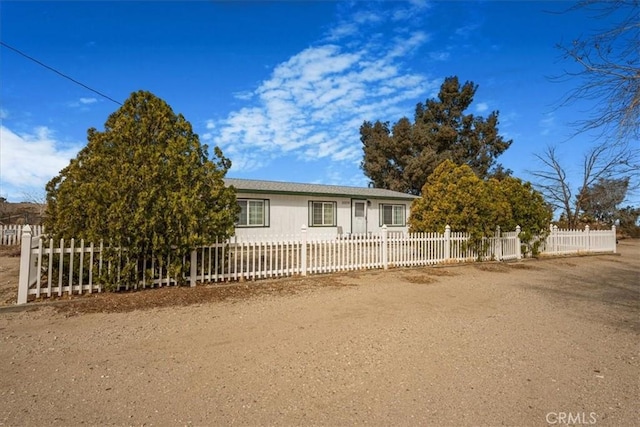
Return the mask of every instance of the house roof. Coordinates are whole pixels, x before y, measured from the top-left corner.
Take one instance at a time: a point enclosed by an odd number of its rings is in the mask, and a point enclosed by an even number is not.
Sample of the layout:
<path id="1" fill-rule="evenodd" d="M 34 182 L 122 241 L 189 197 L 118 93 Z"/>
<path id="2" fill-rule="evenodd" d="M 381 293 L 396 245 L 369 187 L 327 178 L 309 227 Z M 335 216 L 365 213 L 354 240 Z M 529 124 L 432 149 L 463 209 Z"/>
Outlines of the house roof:
<path id="1" fill-rule="evenodd" d="M 405 200 L 410 201 L 419 197 L 412 195 L 386 189 L 344 186 L 299 183 L 272 181 L 224 178 L 226 185 L 234 187 L 240 193 L 279 194 L 307 195 L 316 196 L 330 196 L 359 198 L 380 199 Z"/>

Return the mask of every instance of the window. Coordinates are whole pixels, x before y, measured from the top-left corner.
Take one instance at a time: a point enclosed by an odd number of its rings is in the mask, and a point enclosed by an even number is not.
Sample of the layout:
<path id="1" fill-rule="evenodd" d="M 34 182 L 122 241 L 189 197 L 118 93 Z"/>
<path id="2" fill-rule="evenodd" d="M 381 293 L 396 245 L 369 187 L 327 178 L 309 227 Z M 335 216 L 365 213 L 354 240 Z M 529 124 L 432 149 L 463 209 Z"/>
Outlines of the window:
<path id="1" fill-rule="evenodd" d="M 243 199 L 238 199 L 238 203 L 240 207 L 240 212 L 237 219 L 236 226 L 239 227 L 269 227 L 269 200 Z"/>
<path id="2" fill-rule="evenodd" d="M 405 205 L 388 205 L 382 204 L 380 212 L 380 225 L 395 226 L 405 226 L 405 218 L 406 220 L 405 209 L 406 209 Z"/>
<path id="3" fill-rule="evenodd" d="M 337 220 L 336 221 L 337 202 L 327 202 L 313 201 L 309 203 L 309 222 L 310 226 L 336 226 Z"/>

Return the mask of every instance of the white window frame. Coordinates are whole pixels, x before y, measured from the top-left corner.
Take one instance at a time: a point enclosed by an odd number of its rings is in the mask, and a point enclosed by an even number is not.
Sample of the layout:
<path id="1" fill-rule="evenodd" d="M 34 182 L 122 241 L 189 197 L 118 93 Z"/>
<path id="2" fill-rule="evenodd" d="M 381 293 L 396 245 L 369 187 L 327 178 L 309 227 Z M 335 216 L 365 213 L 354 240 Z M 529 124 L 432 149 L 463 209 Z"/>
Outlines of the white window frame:
<path id="1" fill-rule="evenodd" d="M 254 199 L 245 198 L 241 199 L 237 199 L 238 205 L 241 207 L 241 211 L 238 216 L 235 226 L 239 228 L 265 227 L 269 227 L 269 214 L 270 204 L 268 199 Z M 250 223 L 256 218 L 252 216 L 252 211 L 256 209 L 257 205 L 262 207 L 262 215 L 258 215 L 261 217 L 258 222 Z M 242 213 L 242 204 L 245 204 L 246 208 Z M 245 217 L 243 223 L 241 223 L 241 216 Z"/>
<path id="2" fill-rule="evenodd" d="M 406 205 L 402 204 L 380 204 L 380 226 L 385 225 L 389 227 L 402 227 L 406 226 Z M 385 223 L 385 209 L 391 209 L 391 223 Z M 396 215 L 399 210 L 400 214 L 401 222 L 396 224 Z"/>
<path id="3" fill-rule="evenodd" d="M 337 227 L 337 201 L 309 201 L 309 227 Z M 321 220 L 316 224 L 315 205 L 322 205 L 322 216 Z M 329 215 L 325 215 L 327 211 L 325 209 L 331 205 L 331 212 Z"/>

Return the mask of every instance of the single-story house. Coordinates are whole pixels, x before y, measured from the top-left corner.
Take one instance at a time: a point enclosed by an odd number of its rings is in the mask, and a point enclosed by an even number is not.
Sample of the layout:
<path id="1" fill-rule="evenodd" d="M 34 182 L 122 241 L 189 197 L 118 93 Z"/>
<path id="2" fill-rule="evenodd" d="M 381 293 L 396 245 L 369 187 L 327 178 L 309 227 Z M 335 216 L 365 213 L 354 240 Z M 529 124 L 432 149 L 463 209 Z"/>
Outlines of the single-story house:
<path id="1" fill-rule="evenodd" d="M 289 236 L 300 235 L 303 224 L 307 229 L 308 236 L 347 235 L 379 232 L 385 224 L 390 232 L 408 232 L 407 221 L 409 217 L 411 203 L 417 196 L 384 189 L 255 180 L 225 178 L 226 185 L 234 187 L 241 210 L 236 225 L 236 235 L 241 238 L 268 236 Z"/>

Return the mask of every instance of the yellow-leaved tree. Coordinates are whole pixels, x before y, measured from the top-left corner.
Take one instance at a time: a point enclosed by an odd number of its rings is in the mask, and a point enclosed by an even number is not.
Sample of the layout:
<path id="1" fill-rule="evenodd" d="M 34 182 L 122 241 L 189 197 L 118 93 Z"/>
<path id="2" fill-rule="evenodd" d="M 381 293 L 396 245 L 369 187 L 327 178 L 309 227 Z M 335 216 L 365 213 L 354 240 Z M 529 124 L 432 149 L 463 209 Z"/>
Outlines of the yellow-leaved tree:
<path id="1" fill-rule="evenodd" d="M 468 165 L 457 165 L 449 160 L 444 160 L 428 178 L 422 189 L 421 197 L 413 202 L 409 222 L 410 232 L 444 232 L 446 225 L 450 226 L 452 231 L 467 232 L 470 236 L 470 245 L 481 254 L 483 250 L 482 243 L 484 238 L 494 235 L 498 226 L 505 231 L 513 231 L 518 224 L 522 231 L 521 238 L 528 239 L 545 232 L 551 219 L 551 211 L 540 194 L 532 188 L 529 183 L 524 183 L 517 178 L 507 177 L 501 180 L 495 179 L 481 180 Z"/>

